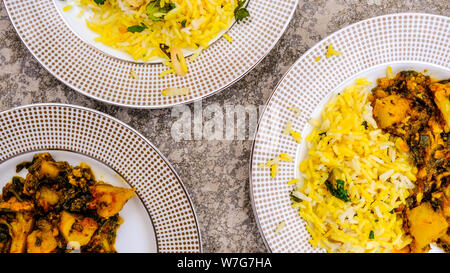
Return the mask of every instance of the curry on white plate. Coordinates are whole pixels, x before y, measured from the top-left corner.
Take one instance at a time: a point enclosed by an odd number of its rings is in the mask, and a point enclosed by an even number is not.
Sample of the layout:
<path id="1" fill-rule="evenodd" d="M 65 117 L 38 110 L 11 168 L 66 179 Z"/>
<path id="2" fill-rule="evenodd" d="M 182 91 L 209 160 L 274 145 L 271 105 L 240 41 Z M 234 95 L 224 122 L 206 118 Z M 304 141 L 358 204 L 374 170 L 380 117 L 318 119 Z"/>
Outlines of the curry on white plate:
<path id="1" fill-rule="evenodd" d="M 74 252 L 119 253 L 196 252 L 201 252 L 201 239 L 194 208 L 181 180 L 165 158 L 152 144 L 136 131 L 116 119 L 96 111 L 77 106 L 61 104 L 34 104 L 0 112 L 0 127 L 4 128 L 0 144 L 0 252 L 57 253 Z"/>

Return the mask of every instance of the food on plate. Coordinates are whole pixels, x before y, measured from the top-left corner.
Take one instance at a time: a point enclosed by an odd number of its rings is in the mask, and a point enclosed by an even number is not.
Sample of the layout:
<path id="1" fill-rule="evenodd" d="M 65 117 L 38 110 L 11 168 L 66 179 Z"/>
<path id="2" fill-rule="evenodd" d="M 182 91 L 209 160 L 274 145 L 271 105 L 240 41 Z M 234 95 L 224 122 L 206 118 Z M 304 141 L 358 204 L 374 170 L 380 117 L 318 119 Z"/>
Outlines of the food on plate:
<path id="1" fill-rule="evenodd" d="M 32 162 L 23 162 L 16 167 L 17 173 L 26 168 L 28 172 L 25 178 L 16 176 L 7 184 L 3 188 L 0 197 L 0 252 L 21 253 L 58 253 L 69 252 L 76 248 L 83 252 L 116 252 L 114 245 L 115 243 L 117 230 L 123 221 L 119 214 L 126 202 L 134 196 L 134 190 L 117 187 L 96 180 L 92 171 L 88 165 L 84 163 L 74 167 L 63 161 L 56 162 L 48 152 L 34 155 Z"/>
<path id="2" fill-rule="evenodd" d="M 190 50 L 198 55 L 202 50 L 208 47 L 211 41 L 224 31 L 230 27 L 233 22 L 240 21 L 249 16 L 249 12 L 246 8 L 246 1 L 236 0 L 195 1 L 191 0 L 74 0 L 84 11 L 89 11 L 90 15 L 86 22 L 88 27 L 99 35 L 95 40 L 104 44 L 127 53 L 137 60 L 149 61 L 159 58 L 168 59 L 165 63 L 171 68 L 171 72 L 181 76 L 187 74 L 187 68 L 182 49 Z"/>
<path id="3" fill-rule="evenodd" d="M 355 83 L 339 93 L 332 96 L 321 115 L 321 122 L 316 121 L 312 133 L 305 138 L 308 149 L 307 157 L 299 165 L 302 175 L 291 194 L 292 205 L 299 209 L 299 214 L 307 223 L 307 229 L 312 237 L 310 241 L 313 246 L 324 248 L 330 252 L 385 252 L 398 251 L 410 244 L 412 238 L 403 232 L 403 218 L 395 211 L 398 207 L 406 205 L 406 200 L 414 186 L 416 168 L 405 152 L 399 151 L 388 134 L 384 134 L 378 127 L 372 116 L 372 107 L 369 98 L 370 94 L 369 81 L 359 78 Z"/>
<path id="4" fill-rule="evenodd" d="M 448 112 L 450 108 L 449 92 L 450 88 L 449 81 L 434 81 L 430 77 L 414 71 L 401 71 L 395 76 L 389 72 L 387 77 L 378 79 L 376 87 L 370 90 L 368 80 L 360 79 L 340 93 L 332 95 L 321 114 L 321 122 L 316 121 L 311 134 L 306 137 L 308 151 L 306 157 L 300 164 L 301 176 L 291 194 L 292 207 L 298 208 L 300 216 L 307 222 L 306 227 L 312 237 L 310 241 L 313 246 L 321 247 L 330 252 L 425 252 L 430 250 L 430 244 L 435 243 L 446 251 L 450 251 L 449 238 L 450 197 L 449 134 Z"/>
<path id="5" fill-rule="evenodd" d="M 449 80 L 439 81 L 433 81 L 430 77 L 415 71 L 401 71 L 395 77 L 378 79 L 377 84 L 373 91 L 372 102 L 374 106 L 374 117 L 381 129 L 397 137 L 399 142 L 403 143 L 404 150 L 408 150 L 418 169 L 416 187 L 413 195 L 408 198 L 407 203 L 403 210 L 405 217 L 405 230 L 409 232 L 414 239 L 410 247 L 412 252 L 424 252 L 430 249 L 429 243 L 437 242 L 444 249 L 449 250 L 448 233 L 448 226 L 450 214 L 450 166 L 449 162 L 450 154 L 449 146 L 450 126 L 450 84 Z"/>
<path id="6" fill-rule="evenodd" d="M 431 242 L 436 242 L 440 238 L 447 234 L 448 225 L 447 221 L 443 214 L 431 206 L 431 202 L 423 202 L 418 206 L 411 209 L 406 210 L 406 214 L 408 227 L 410 233 L 414 239 L 413 243 L 411 246 L 413 251 L 419 252 L 423 252 L 426 248 L 427 251 Z"/>

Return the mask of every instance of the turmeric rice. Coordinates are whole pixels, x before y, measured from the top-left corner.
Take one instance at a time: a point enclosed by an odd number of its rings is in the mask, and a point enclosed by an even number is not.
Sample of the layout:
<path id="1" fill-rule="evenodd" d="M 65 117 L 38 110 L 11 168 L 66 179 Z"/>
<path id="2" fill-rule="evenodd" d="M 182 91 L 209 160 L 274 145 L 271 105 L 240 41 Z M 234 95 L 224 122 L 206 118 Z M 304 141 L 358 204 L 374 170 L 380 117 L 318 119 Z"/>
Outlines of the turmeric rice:
<path id="1" fill-rule="evenodd" d="M 236 0 L 148 0 L 75 0 L 74 2 L 83 9 L 90 12 L 90 16 L 86 21 L 87 27 L 99 35 L 96 41 L 127 53 L 135 60 L 149 61 L 160 58 L 170 59 L 170 49 L 177 48 L 195 51 L 207 48 L 210 42 L 223 31 L 229 28 L 234 21 L 236 9 L 244 2 Z"/>

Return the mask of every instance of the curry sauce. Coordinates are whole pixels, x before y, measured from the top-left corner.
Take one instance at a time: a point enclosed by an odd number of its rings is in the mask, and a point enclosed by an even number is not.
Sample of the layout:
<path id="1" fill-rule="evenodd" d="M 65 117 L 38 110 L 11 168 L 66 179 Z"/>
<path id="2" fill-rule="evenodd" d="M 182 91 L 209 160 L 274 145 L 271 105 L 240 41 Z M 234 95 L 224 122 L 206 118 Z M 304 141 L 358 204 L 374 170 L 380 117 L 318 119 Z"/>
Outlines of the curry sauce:
<path id="1" fill-rule="evenodd" d="M 418 170 L 417 175 L 416 187 L 407 201 L 407 206 L 398 209 L 397 213 L 403 216 L 405 231 L 415 239 L 405 251 L 418 252 L 427 252 L 430 248 L 429 243 L 435 242 L 443 248 L 446 252 L 450 252 L 449 224 L 450 220 L 450 167 L 449 163 L 450 153 L 449 149 L 450 125 L 450 80 L 433 81 L 430 77 L 415 71 L 403 71 L 391 78 L 381 78 L 377 80 L 377 86 L 373 89 L 370 98 L 373 109 L 373 116 L 380 128 L 394 136 L 396 145 L 400 150 L 410 153 Z"/>

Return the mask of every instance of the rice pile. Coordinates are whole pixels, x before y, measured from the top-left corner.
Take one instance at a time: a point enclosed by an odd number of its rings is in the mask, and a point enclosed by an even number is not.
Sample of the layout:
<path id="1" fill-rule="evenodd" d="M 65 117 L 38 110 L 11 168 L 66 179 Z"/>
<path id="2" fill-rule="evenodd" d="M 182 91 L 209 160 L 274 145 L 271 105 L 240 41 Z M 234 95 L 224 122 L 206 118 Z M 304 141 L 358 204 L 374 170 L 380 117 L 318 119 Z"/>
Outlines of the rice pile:
<path id="1" fill-rule="evenodd" d="M 417 170 L 406 154 L 397 149 L 393 139 L 378 128 L 372 116 L 372 108 L 368 100 L 370 83 L 364 79 L 357 79 L 354 85 L 347 87 L 342 93 L 333 95 L 321 115 L 322 122 L 317 121 L 311 122 L 316 126 L 306 139 L 309 150 L 306 158 L 299 166 L 302 176 L 292 193 L 293 207 L 298 208 L 300 216 L 307 222 L 306 227 L 312 238 L 310 242 L 313 246 L 324 248 L 329 252 L 391 252 L 399 250 L 409 244 L 413 239 L 403 233 L 401 216 L 395 213 L 395 209 L 405 204 L 405 199 L 410 195 Z M 330 173 L 337 168 L 342 174 L 349 201 L 345 201 L 332 194 L 326 183 Z"/>
<path id="2" fill-rule="evenodd" d="M 77 4 L 85 10 L 93 11 L 93 15 L 85 21 L 89 28 L 100 35 L 96 40 L 114 48 L 124 51 L 129 54 L 136 60 L 148 61 L 159 57 L 167 59 L 167 55 L 159 48 L 162 44 L 170 48 L 179 48 L 197 51 L 207 48 L 210 41 L 216 37 L 222 30 L 226 29 L 233 23 L 234 11 L 237 5 L 237 0 L 160 0 L 160 7 L 168 3 L 175 4 L 176 7 L 172 9 L 164 16 L 164 20 L 156 21 L 149 19 L 146 8 L 152 0 L 143 0 L 144 4 L 137 9 L 129 6 L 129 0 L 108 0 L 102 5 L 97 4 L 92 0 L 74 0 Z M 143 31 L 134 33 L 127 31 L 130 26 L 142 26 L 143 23 L 146 27 Z"/>

